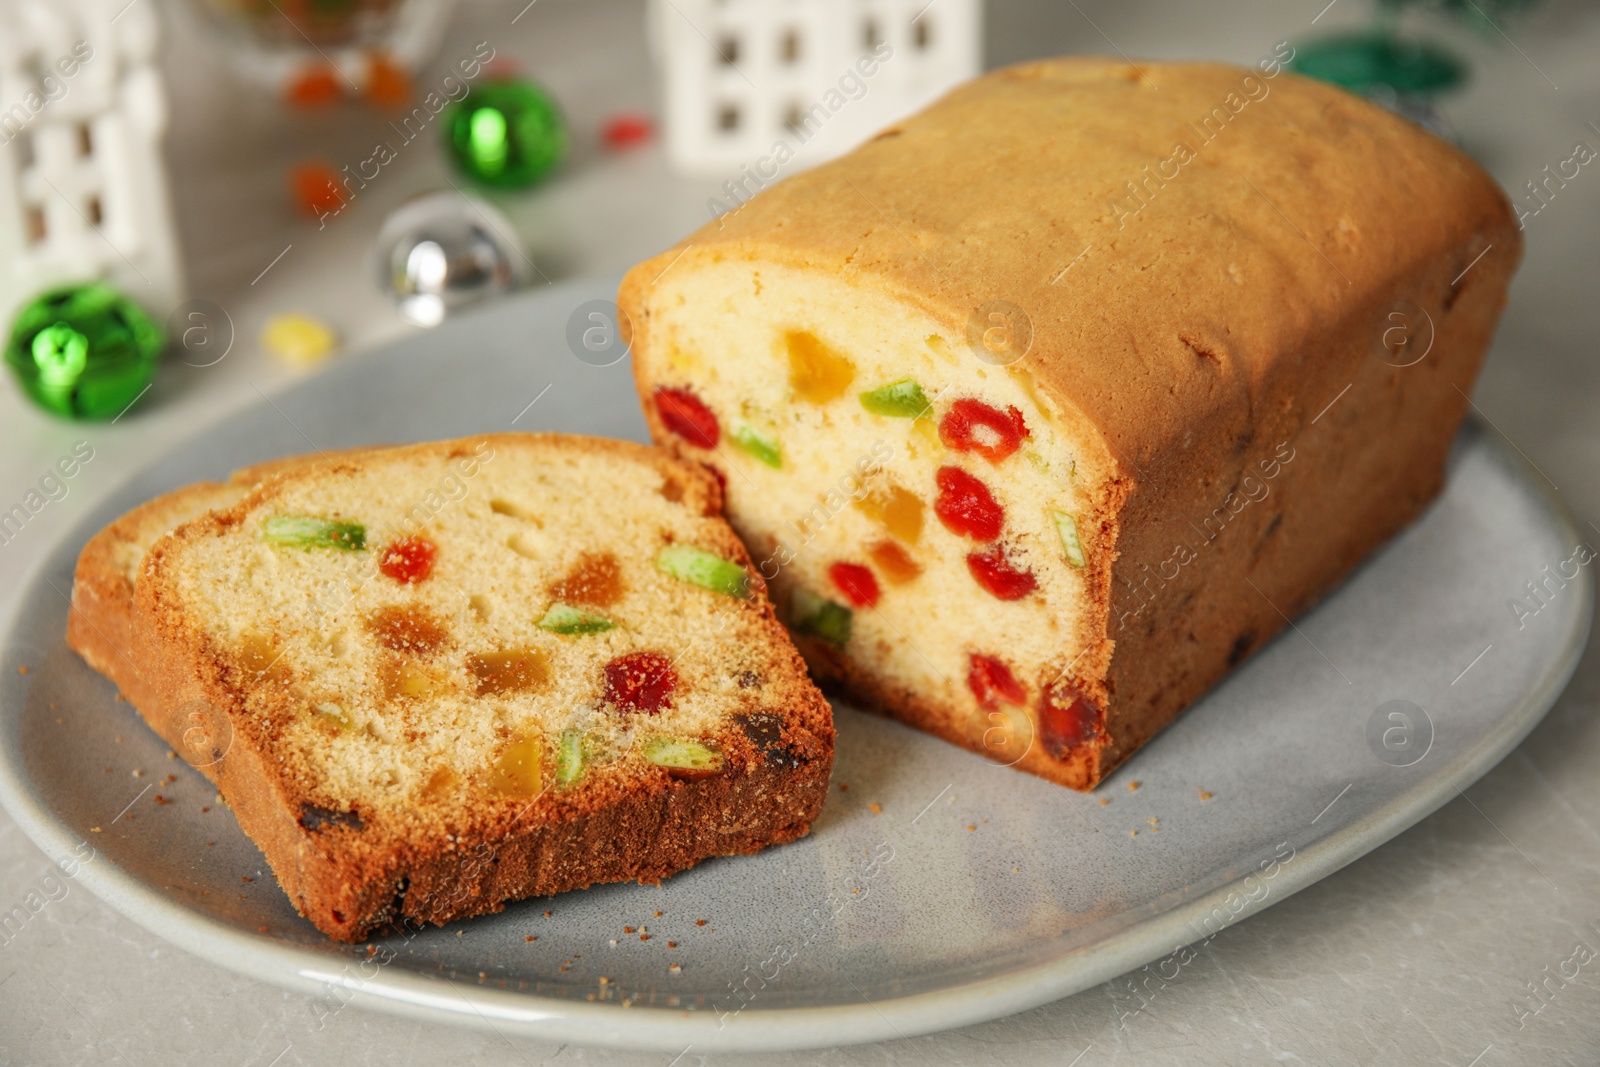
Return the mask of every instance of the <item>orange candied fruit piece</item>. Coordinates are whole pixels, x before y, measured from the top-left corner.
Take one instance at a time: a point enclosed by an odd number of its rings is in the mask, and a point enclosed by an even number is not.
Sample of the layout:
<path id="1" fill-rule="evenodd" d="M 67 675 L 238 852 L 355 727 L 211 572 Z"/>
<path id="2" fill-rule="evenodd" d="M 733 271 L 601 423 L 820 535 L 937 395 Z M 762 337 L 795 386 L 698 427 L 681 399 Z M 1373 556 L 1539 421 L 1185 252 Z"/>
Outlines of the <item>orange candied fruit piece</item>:
<path id="1" fill-rule="evenodd" d="M 476 694 L 480 696 L 532 691 L 541 688 L 551 680 L 551 670 L 548 658 L 541 650 L 533 648 L 514 648 L 506 650 L 469 656 L 466 664 L 476 680 Z"/>
<path id="2" fill-rule="evenodd" d="M 332 66 L 316 65 L 303 70 L 288 84 L 286 99 L 290 106 L 299 109 L 313 109 L 329 105 L 341 96 L 341 85 L 335 70 Z"/>
<path id="3" fill-rule="evenodd" d="M 918 577 L 922 572 L 922 568 L 910 554 L 896 542 L 886 540 L 875 543 L 869 550 L 869 555 L 891 584 L 902 585 Z"/>
<path id="4" fill-rule="evenodd" d="M 829 402 L 843 395 L 855 377 L 855 369 L 853 363 L 808 331 L 790 331 L 784 336 L 790 368 L 790 385 L 802 399 L 817 404 Z"/>
<path id="5" fill-rule="evenodd" d="M 891 535 L 912 546 L 919 542 L 924 520 L 924 502 L 914 493 L 890 481 L 875 487 L 855 505 L 871 518 L 885 527 Z"/>
<path id="6" fill-rule="evenodd" d="M 385 107 L 399 106 L 407 101 L 411 94 L 411 81 L 407 72 L 384 52 L 374 51 L 368 55 L 367 82 L 365 88 L 366 99 L 374 105 Z"/>
<path id="7" fill-rule="evenodd" d="M 291 169 L 289 176 L 290 185 L 296 205 L 307 215 L 319 219 L 324 215 L 337 213 L 346 204 L 346 193 L 339 183 L 338 174 L 332 167 L 320 162 L 310 162 L 298 165 Z"/>

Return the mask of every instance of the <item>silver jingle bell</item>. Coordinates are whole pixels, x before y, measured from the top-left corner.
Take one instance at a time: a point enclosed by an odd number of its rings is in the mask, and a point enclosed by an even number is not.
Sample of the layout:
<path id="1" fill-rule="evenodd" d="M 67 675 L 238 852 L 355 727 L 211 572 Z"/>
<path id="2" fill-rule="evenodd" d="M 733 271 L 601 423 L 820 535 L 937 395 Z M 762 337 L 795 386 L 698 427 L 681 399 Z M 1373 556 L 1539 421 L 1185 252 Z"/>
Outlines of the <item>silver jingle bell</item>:
<path id="1" fill-rule="evenodd" d="M 452 190 L 425 194 L 404 204 L 386 219 L 378 234 L 376 252 L 382 284 L 396 301 L 403 317 L 416 325 L 437 326 L 450 312 L 488 297 L 509 292 L 522 284 L 524 254 L 516 241 L 514 228 L 501 212 L 483 200 Z"/>

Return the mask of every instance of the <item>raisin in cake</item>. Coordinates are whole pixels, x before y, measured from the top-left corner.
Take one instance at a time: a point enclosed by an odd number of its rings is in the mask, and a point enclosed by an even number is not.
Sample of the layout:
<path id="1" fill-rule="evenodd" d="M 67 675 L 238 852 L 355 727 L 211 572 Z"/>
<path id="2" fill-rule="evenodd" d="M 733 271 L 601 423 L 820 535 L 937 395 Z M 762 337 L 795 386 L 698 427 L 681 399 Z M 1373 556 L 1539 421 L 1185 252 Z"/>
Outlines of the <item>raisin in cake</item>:
<path id="1" fill-rule="evenodd" d="M 725 472 L 729 511 L 813 667 L 866 703 L 940 736 L 1075 788 L 1089 788 L 1421 511 L 1442 486 L 1443 466 L 1521 251 L 1508 200 L 1476 163 L 1420 128 L 1344 91 L 1277 70 L 1071 58 L 1033 63 L 984 75 L 839 160 L 776 184 L 626 276 L 618 299 L 631 329 L 637 384 L 655 438 Z"/>
<path id="2" fill-rule="evenodd" d="M 382 450 L 299 465 L 161 538 L 148 552 L 136 586 L 134 649 L 150 699 L 140 708 L 163 738 L 209 772 L 299 910 L 331 937 L 357 941 L 379 924 L 402 917 L 437 922 L 501 909 L 508 900 L 626 879 L 655 881 L 709 857 L 756 851 L 804 835 L 823 802 L 832 756 L 831 714 L 773 611 L 740 543 L 720 515 L 721 489 L 705 469 L 641 445 L 555 435 L 500 435 Z"/>

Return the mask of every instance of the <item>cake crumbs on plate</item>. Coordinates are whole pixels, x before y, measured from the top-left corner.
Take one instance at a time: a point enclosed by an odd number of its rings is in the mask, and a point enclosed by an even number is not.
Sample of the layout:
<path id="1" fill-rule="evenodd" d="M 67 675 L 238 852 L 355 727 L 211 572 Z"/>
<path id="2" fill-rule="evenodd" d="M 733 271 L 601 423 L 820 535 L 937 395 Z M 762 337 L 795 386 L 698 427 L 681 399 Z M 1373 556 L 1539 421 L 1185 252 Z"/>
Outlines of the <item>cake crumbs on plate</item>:
<path id="1" fill-rule="evenodd" d="M 537 940 L 536 936 L 532 935 L 525 935 L 525 942 L 533 942 Z"/>
<path id="2" fill-rule="evenodd" d="M 615 947 L 619 944 L 618 939 L 609 939 L 608 944 L 611 947 Z"/>
<path id="3" fill-rule="evenodd" d="M 1131 829 L 1128 831 L 1130 838 L 1135 837 L 1139 834 L 1137 829 Z"/>
<path id="4" fill-rule="evenodd" d="M 1213 798 L 1213 793 L 1203 789 L 1199 789 L 1198 794 L 1200 801 L 1206 801 Z"/>
<path id="5" fill-rule="evenodd" d="M 669 940 L 667 943 L 667 947 L 670 949 L 674 949 L 678 946 L 676 941 Z"/>
<path id="6" fill-rule="evenodd" d="M 661 917 L 664 913 L 660 910 L 655 910 L 653 913 L 654 917 Z"/>
<path id="7" fill-rule="evenodd" d="M 840 792 L 846 792 L 850 789 L 848 783 L 841 782 L 839 785 Z"/>
<path id="8" fill-rule="evenodd" d="M 877 814 L 881 814 L 883 809 L 881 805 L 876 802 L 870 802 L 868 806 L 872 813 Z"/>
<path id="9" fill-rule="evenodd" d="M 552 912 L 550 910 L 546 910 L 542 915 L 547 918 L 552 916 Z"/>
<path id="10" fill-rule="evenodd" d="M 647 933 L 639 933 L 639 940 L 644 941 L 648 941 L 651 936 Z"/>
<path id="11" fill-rule="evenodd" d="M 669 973 L 676 974 L 681 973 L 682 968 L 680 964 L 674 963 L 669 965 L 668 969 Z"/>
<path id="12" fill-rule="evenodd" d="M 626 934 L 632 934 L 636 932 L 636 928 L 632 926 L 625 925 L 623 928 L 623 932 Z"/>
<path id="13" fill-rule="evenodd" d="M 969 832 L 975 832 L 977 828 L 976 824 L 968 824 L 966 828 Z"/>
<path id="14" fill-rule="evenodd" d="M 1142 782 L 1138 780 L 1134 780 L 1129 782 L 1127 787 L 1130 792 L 1135 792 L 1141 787 Z"/>
<path id="15" fill-rule="evenodd" d="M 1110 801 L 1110 797 L 1099 797 L 1099 803 L 1101 806 L 1105 806 L 1109 805 Z"/>
<path id="16" fill-rule="evenodd" d="M 695 921 L 696 926 L 704 927 L 708 921 L 702 918 Z"/>
<path id="17" fill-rule="evenodd" d="M 176 751 L 169 749 L 166 754 L 167 758 L 170 760 L 176 760 L 177 756 Z"/>

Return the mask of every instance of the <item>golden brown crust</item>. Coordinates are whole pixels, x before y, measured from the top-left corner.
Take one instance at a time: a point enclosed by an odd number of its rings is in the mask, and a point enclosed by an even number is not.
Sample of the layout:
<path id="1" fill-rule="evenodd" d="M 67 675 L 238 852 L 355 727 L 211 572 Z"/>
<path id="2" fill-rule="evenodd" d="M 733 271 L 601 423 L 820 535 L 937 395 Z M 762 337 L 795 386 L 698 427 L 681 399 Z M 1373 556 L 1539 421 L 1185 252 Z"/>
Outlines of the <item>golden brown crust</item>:
<path id="1" fill-rule="evenodd" d="M 66 640 L 89 664 L 112 682 L 141 711 L 149 702 L 150 694 L 132 654 L 134 586 L 127 563 L 141 558 L 146 547 L 168 531 L 213 508 L 232 504 L 244 494 L 241 487 L 203 481 L 177 490 L 135 507 L 101 531 L 86 544 L 76 564 Z"/>
<path id="2" fill-rule="evenodd" d="M 1072 681 L 1104 710 L 1107 730 L 1092 756 L 1061 764 L 1032 753 L 1019 766 L 1080 789 L 1089 788 L 1417 514 L 1442 484 L 1443 463 L 1522 247 L 1506 197 L 1476 163 L 1444 141 L 1366 101 L 1324 83 L 1213 64 L 1162 64 L 1068 57 L 991 72 L 839 160 L 781 182 L 626 275 L 619 296 L 638 354 L 652 352 L 648 291 L 664 273 L 719 262 L 775 263 L 828 273 L 917 306 L 958 337 L 993 300 L 1021 310 L 1031 326 L 1032 348 L 1013 369 L 1027 374 L 1089 447 L 1080 468 L 1101 491 L 1092 508 L 1089 593 L 1100 628 L 1072 669 Z M 948 739 L 970 745 L 951 712 L 857 674 L 843 678 L 855 696 Z M 1436 334 L 1430 355 L 1415 366 L 1391 366 L 1382 353 L 1396 310 L 1415 339 Z M 1263 464 L 1277 464 L 1270 500 L 1232 510 Z M 640 395 L 649 396 L 651 359 L 634 359 Z M 645 414 L 657 441 L 672 441 L 649 403 Z M 1224 534 L 1196 533 L 1222 508 Z M 1177 546 L 1189 547 L 1192 561 L 1171 564 Z"/>
<path id="3" fill-rule="evenodd" d="M 501 909 L 508 900 L 624 879 L 653 881 L 712 856 L 749 852 L 803 835 L 824 800 L 832 759 L 831 709 L 815 688 L 761 590 L 749 605 L 771 650 L 771 672 L 763 684 L 768 721 L 755 714 L 731 723 L 716 741 L 726 760 L 722 775 L 685 782 L 663 771 L 601 773 L 584 789 L 521 801 L 487 799 L 444 820 L 398 821 L 327 808 L 318 783 L 304 778 L 259 698 L 201 628 L 177 591 L 174 577 L 187 545 L 221 533 L 298 481 L 360 468 L 361 456 L 316 461 L 280 473 L 231 508 L 206 514 L 161 540 L 148 554 L 136 593 L 135 655 L 153 664 L 145 673 L 152 698 L 145 717 L 168 742 L 212 776 L 299 910 L 331 937 L 358 941 L 378 925 L 403 918 L 439 922 Z M 721 489 L 706 470 L 644 445 L 550 435 L 491 435 L 481 438 L 388 450 L 386 456 L 467 454 L 484 440 L 495 448 L 566 448 L 607 454 L 652 467 L 678 487 L 683 503 L 706 518 L 720 517 Z M 749 567 L 749 559 L 734 533 L 719 519 L 706 527 L 706 546 Z"/>

